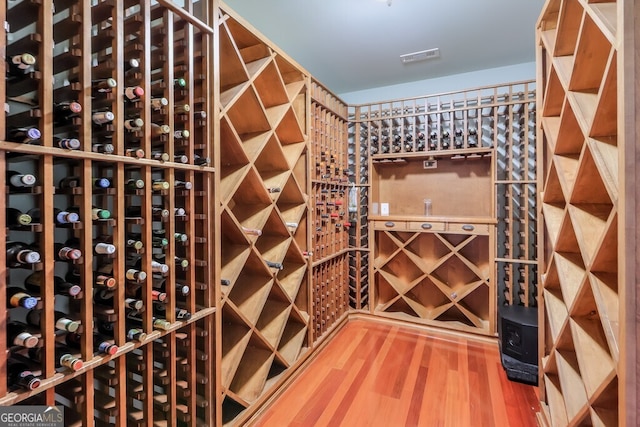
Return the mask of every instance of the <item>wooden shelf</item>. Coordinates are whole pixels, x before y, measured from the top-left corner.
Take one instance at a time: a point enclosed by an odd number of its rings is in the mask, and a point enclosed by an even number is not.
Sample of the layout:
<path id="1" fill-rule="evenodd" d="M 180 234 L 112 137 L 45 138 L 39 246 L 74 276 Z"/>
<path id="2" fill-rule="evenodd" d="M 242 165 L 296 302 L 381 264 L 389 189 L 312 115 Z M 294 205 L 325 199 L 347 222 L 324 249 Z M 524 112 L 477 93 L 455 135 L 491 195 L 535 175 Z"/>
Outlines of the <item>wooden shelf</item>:
<path id="1" fill-rule="evenodd" d="M 590 2 L 574 1 L 546 3 L 539 22 L 538 37 L 544 44 L 541 50 L 550 49 L 551 32 L 555 32 L 555 42 L 549 69 L 539 74 L 538 83 L 547 87 L 542 99 L 548 116 L 557 116 L 561 105 L 560 120 L 557 124 L 543 119 L 543 138 L 548 137 L 541 156 L 553 160 L 540 173 L 540 182 L 543 186 L 543 222 L 545 234 L 539 250 L 543 288 L 540 295 L 544 301 L 540 357 L 544 365 L 540 378 L 544 388 L 542 399 L 549 409 L 545 419 L 551 425 L 590 425 L 615 426 L 625 418 L 627 423 L 634 424 L 619 406 L 619 396 L 627 395 L 628 372 L 622 361 L 620 339 L 624 340 L 621 319 L 628 306 L 620 300 L 629 286 L 635 286 L 619 268 L 629 262 L 619 250 L 635 238 L 635 227 L 621 227 L 622 214 L 619 210 L 620 188 L 629 172 L 619 163 L 624 156 L 624 128 L 620 121 L 622 99 L 627 95 L 618 78 L 624 43 L 618 18 L 626 6 L 623 1 Z M 635 323 L 630 323 L 625 332 L 635 331 Z"/>

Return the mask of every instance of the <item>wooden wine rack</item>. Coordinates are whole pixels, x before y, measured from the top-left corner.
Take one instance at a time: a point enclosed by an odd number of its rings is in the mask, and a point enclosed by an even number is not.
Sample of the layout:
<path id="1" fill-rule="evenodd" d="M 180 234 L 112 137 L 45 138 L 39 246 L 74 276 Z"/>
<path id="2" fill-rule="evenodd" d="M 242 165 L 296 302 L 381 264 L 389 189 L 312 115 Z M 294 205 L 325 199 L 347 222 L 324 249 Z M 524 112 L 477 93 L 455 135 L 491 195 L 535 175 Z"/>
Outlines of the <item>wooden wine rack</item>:
<path id="1" fill-rule="evenodd" d="M 539 20 L 537 32 L 539 50 L 538 81 L 541 88 L 540 99 L 538 146 L 541 217 L 540 228 L 545 233 L 539 252 L 541 267 L 541 289 L 539 293 L 541 318 L 540 339 L 542 402 L 541 419 L 548 425 L 597 425 L 602 426 L 637 425 L 637 311 L 636 210 L 632 207 L 637 201 L 635 172 L 637 115 L 635 108 L 637 69 L 630 57 L 637 56 L 634 49 L 629 48 L 637 38 L 632 19 L 637 19 L 637 6 L 627 1 L 594 2 L 576 1 L 548 1 Z"/>
<path id="2" fill-rule="evenodd" d="M 347 106 L 317 81 L 311 79 L 311 133 L 312 203 L 314 207 L 312 216 L 313 266 L 312 287 L 313 337 L 315 341 L 333 327 L 349 309 L 348 283 L 349 243 L 349 232 L 352 226 L 351 219 L 348 211 L 349 173 L 347 162 Z"/>
<path id="3" fill-rule="evenodd" d="M 256 402 L 283 377 L 282 373 L 294 365 L 310 344 L 309 288 L 310 264 L 305 254 L 312 250 L 309 228 L 309 203 L 310 183 L 308 175 L 309 76 L 231 11 L 221 8 L 218 20 L 220 67 L 220 177 L 222 284 L 222 340 L 221 345 L 222 423 L 241 422 L 244 410 Z M 281 268 L 272 268 L 267 262 L 280 264 Z M 251 230 L 259 230 L 261 235 L 252 234 Z"/>
<path id="4" fill-rule="evenodd" d="M 373 312 L 492 335 L 495 331 L 495 288 L 508 304 L 535 305 L 535 204 L 526 197 L 519 197 L 522 188 L 535 192 L 535 82 L 518 82 L 507 85 L 493 86 L 456 92 L 355 106 L 351 115 L 355 124 L 350 133 L 354 169 L 358 172 L 358 182 L 362 187 L 361 200 L 374 226 L 369 238 L 372 243 L 373 259 L 371 272 L 375 285 L 371 291 Z M 423 199 L 431 199 L 432 213 L 426 218 Z M 385 217 L 380 215 L 380 203 L 389 203 L 389 212 Z M 473 249 L 464 249 L 465 236 L 473 236 Z M 420 253 L 435 244 L 435 253 Z M 444 272 L 459 271 L 459 278 Z M 478 253 L 477 245 L 488 245 Z M 473 231 L 465 234 L 464 224 Z M 518 237 L 509 239 L 510 233 Z M 458 250 L 468 253 L 461 256 Z"/>
<path id="5" fill-rule="evenodd" d="M 10 78 L 0 85 L 6 114 L 1 116 L 0 165 L 4 204 L 25 211 L 37 208 L 40 212 L 39 222 L 20 227 L 8 223 L 3 208 L 0 220 L 7 228 L 0 241 L 24 241 L 42 253 L 41 261 L 28 268 L 7 268 L 4 250 L 0 257 L 2 284 L 21 287 L 27 275 L 39 271 L 41 288 L 36 309 L 42 310 L 41 328 L 31 331 L 39 338 L 40 364 L 26 356 L 26 348 L 6 344 L 4 325 L 0 333 L 0 351 L 7 355 L 0 365 L 0 404 L 53 404 L 65 406 L 65 425 L 177 425 L 212 425 L 215 421 L 216 378 L 212 361 L 217 297 L 213 279 L 217 263 L 214 244 L 217 221 L 213 199 L 215 169 L 196 159 L 214 156 L 211 99 L 213 29 L 204 23 L 211 11 L 201 2 L 186 2 L 184 9 L 164 0 L 150 7 L 149 2 L 130 0 L 79 2 L 64 0 L 51 1 L 27 0 L 0 3 L 0 21 L 7 22 L 1 35 L 8 57 L 26 52 L 36 56 L 35 69 L 21 78 Z M 79 349 L 64 349 L 85 363 L 77 372 L 57 367 L 56 347 L 65 342 L 65 334 L 55 329 L 54 310 L 81 324 Z M 41 379 L 40 387 L 30 392 L 8 387 L 6 359 L 24 361 Z M 94 305 L 93 294 L 98 288 L 93 279 L 95 270 L 102 269 L 117 280 L 112 304 Z M 92 325 L 108 322 L 113 328 L 111 342 L 120 348 L 114 355 L 100 355 L 94 345 Z M 145 311 L 138 312 L 139 327 L 147 336 L 129 340 L 130 322 L 124 299 L 137 289 Z M 74 271 L 83 292 L 71 298 L 54 293 L 54 278 Z M 7 142 L 12 127 L 38 127 L 42 137 L 30 144 Z M 4 170 L 35 174 L 38 185 L 24 189 L 9 187 Z M 83 255 L 73 262 L 56 261 L 54 244 L 72 240 Z M 78 211 L 81 221 L 67 226 L 55 226 L 54 210 L 72 206 Z M 61 123 L 53 104 L 78 101 L 83 110 Z M 138 269 L 148 273 L 147 280 L 137 285 L 124 277 L 131 259 L 139 259 Z M 25 320 L 26 309 L 12 308 L 0 314 L 0 323 Z M 99 255 L 92 250 L 95 238 L 116 245 L 114 255 Z M 95 80 L 113 78 L 118 85 L 107 93 L 92 92 Z M 97 111 L 111 111 L 115 119 L 102 125 L 92 125 L 92 114 Z M 152 259 L 163 255 L 170 272 L 152 275 Z M 80 141 L 79 150 L 58 148 L 55 138 L 74 138 Z M 132 101 L 125 100 L 126 87 L 141 87 L 145 95 Z M 152 291 L 161 285 L 167 296 L 165 304 L 153 304 Z M 92 206 L 110 210 L 110 219 L 92 219 Z M 125 119 L 140 118 L 144 123 L 136 129 L 125 130 Z M 165 97 L 168 105 L 152 109 L 151 98 Z M 92 179 L 105 178 L 111 182 L 108 188 L 96 188 Z M 77 176 L 73 188 L 62 186 L 61 179 Z M 155 179 L 169 183 L 167 189 L 151 189 Z M 127 181 L 140 179 L 145 188 L 131 189 Z M 171 213 L 166 217 L 154 217 L 152 206 Z M 168 125 L 170 133 L 157 135 L 155 125 Z M 154 236 L 167 240 L 164 248 L 153 247 Z M 111 154 L 95 151 L 109 142 L 114 147 Z M 126 246 L 129 239 L 141 241 L 141 250 Z M 140 159 L 129 155 L 130 148 L 142 149 Z M 139 66 L 124 70 L 131 59 L 139 59 Z M 175 131 L 190 131 L 190 137 L 179 139 Z M 174 86 L 174 79 L 187 78 L 184 87 Z M 166 161 L 154 160 L 154 152 L 165 153 Z M 176 241 L 175 233 L 187 235 L 187 241 Z M 188 105 L 191 110 L 178 112 L 177 105 Z M 166 319 L 167 324 L 153 323 L 153 317 Z M 0 294 L 1 304 L 7 303 L 4 289 Z M 184 209 L 184 215 L 173 215 L 176 208 Z M 189 293 L 183 296 L 182 286 L 188 286 Z M 176 256 L 186 265 L 175 264 Z M 179 185 L 189 181 L 191 189 Z"/>

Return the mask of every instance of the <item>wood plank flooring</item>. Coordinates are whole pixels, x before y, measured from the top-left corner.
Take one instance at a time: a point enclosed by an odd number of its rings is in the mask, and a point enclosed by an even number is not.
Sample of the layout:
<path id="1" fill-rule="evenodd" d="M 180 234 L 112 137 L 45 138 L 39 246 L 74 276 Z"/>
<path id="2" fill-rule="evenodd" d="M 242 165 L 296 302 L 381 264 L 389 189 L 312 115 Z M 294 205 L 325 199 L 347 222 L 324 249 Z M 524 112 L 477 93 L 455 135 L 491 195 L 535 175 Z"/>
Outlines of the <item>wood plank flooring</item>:
<path id="1" fill-rule="evenodd" d="M 497 345 L 470 341 L 463 338 L 436 335 L 412 329 L 363 320 L 352 320 L 343 328 L 289 387 L 254 423 L 255 427 L 366 426 L 376 427 L 417 426 L 448 426 L 475 427 L 514 426 L 521 427 L 536 426 L 535 413 L 539 410 L 537 388 L 509 381 L 502 369 Z"/>

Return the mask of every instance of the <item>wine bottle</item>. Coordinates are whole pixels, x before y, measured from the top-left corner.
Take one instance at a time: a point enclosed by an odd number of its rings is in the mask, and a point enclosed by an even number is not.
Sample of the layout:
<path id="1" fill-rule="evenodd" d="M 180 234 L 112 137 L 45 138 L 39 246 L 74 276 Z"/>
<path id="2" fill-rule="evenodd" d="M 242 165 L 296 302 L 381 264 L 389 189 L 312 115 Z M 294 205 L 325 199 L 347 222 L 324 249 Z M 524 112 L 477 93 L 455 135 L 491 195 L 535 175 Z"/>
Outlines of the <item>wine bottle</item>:
<path id="1" fill-rule="evenodd" d="M 187 156 L 183 154 L 175 154 L 174 157 L 174 162 L 178 163 L 182 163 L 184 164 L 188 163 L 189 160 Z"/>
<path id="2" fill-rule="evenodd" d="M 77 331 L 80 325 L 79 323 L 66 317 L 67 316 L 63 313 L 55 310 L 54 315 L 56 320 L 55 329 L 69 332 L 73 332 Z M 41 328 L 42 312 L 41 310 L 30 310 L 27 314 L 26 320 L 29 325 L 39 328 Z"/>
<path id="3" fill-rule="evenodd" d="M 179 88 L 186 88 L 187 84 L 186 80 L 183 78 L 175 78 L 174 81 L 174 85 Z"/>
<path id="4" fill-rule="evenodd" d="M 161 97 L 159 98 L 152 98 L 150 102 L 151 106 L 154 110 L 158 110 L 168 105 L 168 101 L 166 97 Z"/>
<path id="5" fill-rule="evenodd" d="M 55 351 L 56 356 L 55 359 L 56 364 L 56 368 L 64 367 L 72 371 L 77 371 L 83 368 L 83 361 L 75 356 L 67 352 L 65 348 L 60 346 L 56 346 Z M 43 353 L 43 347 L 30 348 L 28 354 L 31 359 L 39 363 L 43 362 L 42 361 Z"/>
<path id="6" fill-rule="evenodd" d="M 168 218 L 170 215 L 170 211 L 159 206 L 152 206 L 151 211 L 152 215 L 156 217 L 163 218 Z M 125 217 L 142 217 L 142 210 L 141 206 L 128 206 L 125 211 Z"/>
<path id="7" fill-rule="evenodd" d="M 108 255 L 113 254 L 117 251 L 115 245 L 107 243 L 101 242 L 99 242 L 94 245 L 94 251 L 96 254 L 103 255 Z"/>
<path id="8" fill-rule="evenodd" d="M 8 321 L 6 327 L 6 333 L 7 347 L 18 346 L 29 348 L 35 347 L 38 343 L 40 339 L 28 332 L 28 325 L 21 322 L 13 321 Z"/>
<path id="9" fill-rule="evenodd" d="M 207 115 L 206 111 L 200 110 L 199 111 L 195 111 L 193 112 L 193 116 L 194 120 L 201 120 L 206 119 Z"/>
<path id="10" fill-rule="evenodd" d="M 170 157 L 168 153 L 156 151 L 154 151 L 151 153 L 151 157 L 152 159 L 160 161 L 165 162 L 169 161 Z"/>
<path id="11" fill-rule="evenodd" d="M 126 296 L 137 299 L 139 300 L 143 298 L 143 290 L 142 286 L 127 286 L 125 292 Z M 151 301 L 163 302 L 167 299 L 167 294 L 155 289 L 151 289 Z"/>
<path id="12" fill-rule="evenodd" d="M 92 207 L 91 214 L 92 220 L 101 220 L 108 219 L 112 216 L 109 210 L 96 207 Z"/>
<path id="13" fill-rule="evenodd" d="M 183 233 L 179 233 L 177 232 L 175 233 L 174 234 L 174 239 L 178 242 L 184 243 L 188 241 L 188 235 Z"/>
<path id="14" fill-rule="evenodd" d="M 114 307 L 114 292 L 110 290 L 100 289 L 94 290 L 93 301 L 97 304 L 103 305 L 109 307 Z M 140 310 L 145 306 L 142 300 L 130 298 L 125 298 L 124 302 L 124 306 L 133 310 Z"/>
<path id="15" fill-rule="evenodd" d="M 25 226 L 31 224 L 33 218 L 27 213 L 23 213 L 18 209 L 10 207 L 6 207 L 6 222 L 7 226 Z"/>
<path id="16" fill-rule="evenodd" d="M 18 77 L 22 77 L 32 71 L 36 62 L 36 58 L 32 54 L 26 53 L 22 53 L 24 54 L 14 55 L 7 58 L 8 65 L 7 72 L 9 76 Z"/>
<path id="17" fill-rule="evenodd" d="M 154 275 L 153 280 L 153 287 L 159 290 L 160 292 L 165 293 L 166 291 L 167 281 L 165 277 Z M 176 292 L 182 296 L 187 296 L 190 292 L 190 287 L 187 285 L 176 283 L 175 288 Z"/>
<path id="18" fill-rule="evenodd" d="M 145 152 L 142 148 L 136 147 L 125 148 L 125 155 L 129 157 L 140 158 L 138 159 L 144 158 L 145 154 Z"/>
<path id="19" fill-rule="evenodd" d="M 104 79 L 92 80 L 92 89 L 94 94 L 105 93 L 111 93 L 116 86 L 117 88 L 117 83 L 115 79 L 111 78 Z"/>
<path id="20" fill-rule="evenodd" d="M 131 87 L 126 87 L 124 90 L 124 95 L 127 100 L 132 101 L 138 100 L 144 96 L 144 90 L 142 87 L 138 86 L 133 86 Z"/>
<path id="21" fill-rule="evenodd" d="M 144 248 L 144 244 L 142 241 L 129 238 L 125 242 L 127 247 L 135 250 L 138 251 Z"/>
<path id="22" fill-rule="evenodd" d="M 92 115 L 92 120 L 94 124 L 99 125 L 103 125 L 111 122 L 115 119 L 115 115 L 112 112 L 108 111 L 103 111 L 99 112 L 94 112 Z"/>
<path id="23" fill-rule="evenodd" d="M 72 150 L 76 150 L 80 149 L 81 145 L 80 141 L 76 138 L 64 138 L 54 137 L 53 139 L 54 145 L 58 147 L 59 148 Z"/>
<path id="24" fill-rule="evenodd" d="M 55 243 L 54 248 L 54 258 L 58 261 L 74 261 L 79 259 L 82 257 L 82 253 L 79 249 L 70 247 L 59 243 Z"/>
<path id="25" fill-rule="evenodd" d="M 9 129 L 7 133 L 7 141 L 19 143 L 28 144 L 38 141 L 42 137 L 40 130 L 34 127 L 19 127 Z"/>
<path id="26" fill-rule="evenodd" d="M 175 307 L 175 319 L 178 320 L 187 321 L 191 318 L 191 314 L 186 309 Z M 153 305 L 154 315 L 160 317 L 166 317 L 166 304 L 156 303 Z"/>
<path id="27" fill-rule="evenodd" d="M 174 215 L 177 216 L 184 216 L 186 215 L 186 211 L 184 208 L 180 207 L 176 207 L 175 209 L 174 207 Z"/>
<path id="28" fill-rule="evenodd" d="M 144 180 L 140 179 L 128 179 L 125 184 L 126 189 L 135 190 L 142 189 L 146 186 Z"/>
<path id="29" fill-rule="evenodd" d="M 6 241 L 6 263 L 7 267 L 16 268 L 26 266 L 40 262 L 40 256 L 39 252 L 31 250 L 27 244 L 21 242 L 11 241 Z"/>
<path id="30" fill-rule="evenodd" d="M 168 134 L 172 131 L 171 130 L 169 126 L 165 124 L 161 125 L 155 124 L 157 123 L 151 123 L 150 130 L 151 128 L 151 134 L 154 136 L 159 136 Z"/>
<path id="31" fill-rule="evenodd" d="M 53 113 L 54 119 L 54 124 L 61 126 L 71 124 L 73 117 L 77 117 L 77 116 L 82 110 L 81 104 L 75 101 L 69 102 L 63 102 L 54 104 L 54 109 Z"/>
<path id="32" fill-rule="evenodd" d="M 77 212 L 64 211 L 54 207 L 54 220 L 56 224 L 62 225 L 66 224 L 75 223 L 79 221 L 79 216 Z M 37 223 L 41 223 L 41 212 L 40 208 L 34 208 L 29 210 L 27 214 L 31 216 L 33 222 Z"/>
<path id="33" fill-rule="evenodd" d="M 140 118 L 131 118 L 133 119 L 128 119 L 124 121 L 124 126 L 126 130 L 131 131 L 140 131 L 141 129 L 144 125 L 144 121 Z"/>
<path id="34" fill-rule="evenodd" d="M 98 334 L 93 334 L 93 351 L 102 354 L 111 355 L 115 355 L 119 349 L 117 345 L 105 339 Z M 77 333 L 67 333 L 65 336 L 65 342 L 70 348 L 79 349 L 81 348 L 82 335 Z"/>
<path id="35" fill-rule="evenodd" d="M 78 176 L 69 176 L 64 178 L 59 181 L 58 186 L 61 189 L 69 189 L 76 188 L 81 186 L 81 178 Z"/>
<path id="36" fill-rule="evenodd" d="M 166 330 L 170 329 L 171 323 L 165 319 L 160 318 L 152 317 L 152 325 L 154 329 Z M 137 316 L 140 314 L 137 312 L 131 311 L 127 313 L 126 318 L 127 323 L 131 325 L 135 325 L 139 326 L 143 324 L 143 319 Z"/>
<path id="37" fill-rule="evenodd" d="M 36 183 L 36 177 L 31 174 L 25 174 L 15 171 L 7 170 L 6 174 L 7 180 L 7 185 L 17 188 L 33 187 Z"/>
<path id="38" fill-rule="evenodd" d="M 244 233 L 249 235 L 260 236 L 262 235 L 262 231 L 260 229 L 244 227 L 245 226 L 241 226 L 241 228 Z"/>
<path id="39" fill-rule="evenodd" d="M 178 105 L 175 105 L 174 108 L 174 114 L 185 114 L 191 111 L 190 105 L 188 104 L 182 104 Z"/>
<path id="40" fill-rule="evenodd" d="M 284 268 L 282 263 L 274 262 L 268 260 L 264 260 L 268 267 L 279 270 L 281 270 Z"/>
<path id="41" fill-rule="evenodd" d="M 117 282 L 115 278 L 99 272 L 93 272 L 93 287 L 98 288 L 103 288 L 112 289 L 117 286 Z M 74 269 L 70 269 L 65 276 L 65 280 L 70 283 L 80 285 L 82 284 L 82 277 L 79 270 Z"/>
<path id="42" fill-rule="evenodd" d="M 174 183 L 175 188 L 181 188 L 187 190 L 191 190 L 193 186 L 191 182 L 187 181 L 175 180 Z"/>
<path id="43" fill-rule="evenodd" d="M 126 270 L 125 275 L 126 279 L 133 282 L 137 282 L 140 283 L 145 281 L 147 276 L 146 272 L 137 269 L 131 268 L 130 268 Z"/>
<path id="44" fill-rule="evenodd" d="M 174 133 L 174 138 L 177 139 L 188 139 L 190 135 L 190 132 L 187 130 L 175 130 Z"/>
<path id="45" fill-rule="evenodd" d="M 111 181 L 107 178 L 102 177 L 104 178 L 93 178 L 92 180 L 92 184 L 94 188 L 102 189 L 111 187 Z"/>
<path id="46" fill-rule="evenodd" d="M 24 289 L 20 287 L 14 286 L 8 286 L 6 289 L 6 307 L 11 308 L 22 307 L 28 309 L 33 309 L 38 303 L 38 299 L 26 293 Z"/>
<path id="47" fill-rule="evenodd" d="M 35 390 L 40 386 L 41 380 L 30 371 L 27 364 L 15 360 L 11 358 L 7 358 L 7 387 L 10 389 L 15 389 L 22 388 L 28 390 Z"/>
<path id="48" fill-rule="evenodd" d="M 153 180 L 152 183 L 152 190 L 155 191 L 159 191 L 168 190 L 170 189 L 170 185 L 167 181 L 161 180 Z"/>
<path id="49" fill-rule="evenodd" d="M 64 295 L 72 297 L 78 296 L 83 289 L 77 284 L 70 283 L 59 276 L 54 276 L 54 291 L 56 295 Z M 24 284 L 26 289 L 37 294 L 41 294 L 42 291 L 43 271 L 36 271 L 29 275 L 25 280 Z"/>
<path id="50" fill-rule="evenodd" d="M 200 166 L 204 166 L 210 163 L 210 158 L 208 157 L 203 157 L 197 154 L 194 154 L 193 157 L 193 164 L 196 165 Z"/>

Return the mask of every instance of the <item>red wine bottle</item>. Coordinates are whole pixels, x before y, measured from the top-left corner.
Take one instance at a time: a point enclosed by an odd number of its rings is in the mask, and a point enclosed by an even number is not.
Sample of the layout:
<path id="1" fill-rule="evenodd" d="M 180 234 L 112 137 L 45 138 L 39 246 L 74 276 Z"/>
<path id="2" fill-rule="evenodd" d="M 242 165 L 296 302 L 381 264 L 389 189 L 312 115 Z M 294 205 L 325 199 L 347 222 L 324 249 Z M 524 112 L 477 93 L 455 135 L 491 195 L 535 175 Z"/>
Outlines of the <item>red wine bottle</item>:
<path id="1" fill-rule="evenodd" d="M 27 348 L 34 348 L 38 343 L 40 339 L 28 332 L 28 325 L 21 322 L 11 321 L 6 324 L 6 333 L 7 347 L 15 346 L 19 346 Z"/>
<path id="2" fill-rule="evenodd" d="M 18 389 L 20 388 L 28 390 L 35 390 L 40 386 L 41 380 L 31 372 L 25 363 L 9 358 L 7 361 L 7 387 L 10 389 Z"/>
<path id="3" fill-rule="evenodd" d="M 54 119 L 54 123 L 59 126 L 71 124 L 73 117 L 77 117 L 78 114 L 82 111 L 82 107 L 80 103 L 73 101 L 69 102 L 63 102 L 54 104 L 54 109 L 53 113 Z"/>
<path id="4" fill-rule="evenodd" d="M 57 295 L 62 295 L 74 297 L 78 296 L 83 289 L 78 284 L 70 283 L 61 277 L 57 276 L 54 276 L 54 293 Z M 43 275 L 42 271 L 36 271 L 29 275 L 25 280 L 24 284 L 26 289 L 35 294 L 41 295 L 42 289 Z"/>
<path id="5" fill-rule="evenodd" d="M 24 288 L 13 286 L 8 286 L 6 289 L 6 307 L 11 308 L 22 307 L 28 309 L 33 309 L 38 303 L 37 298 L 33 297 L 25 292 Z"/>
<path id="6" fill-rule="evenodd" d="M 56 310 L 54 314 L 56 319 L 55 328 L 59 330 L 70 332 L 75 332 L 79 328 L 80 324 L 74 320 L 68 319 L 64 313 L 57 311 Z M 29 325 L 39 328 L 41 327 L 42 314 L 41 310 L 30 310 L 27 315 L 26 320 Z"/>
<path id="7" fill-rule="evenodd" d="M 111 355 L 115 355 L 119 348 L 117 345 L 102 337 L 98 334 L 93 334 L 93 348 L 94 352 L 102 354 Z M 81 345 L 82 335 L 77 333 L 69 333 L 65 335 L 65 343 L 71 348 L 76 349 L 80 349 Z"/>
<path id="8" fill-rule="evenodd" d="M 56 356 L 55 359 L 56 365 L 55 363 L 56 368 L 64 367 L 72 371 L 77 371 L 83 368 L 83 361 L 79 358 L 66 351 L 66 348 L 60 346 L 56 346 L 55 351 Z M 39 363 L 43 362 L 42 361 L 43 353 L 43 347 L 30 348 L 28 354 L 31 359 Z"/>

